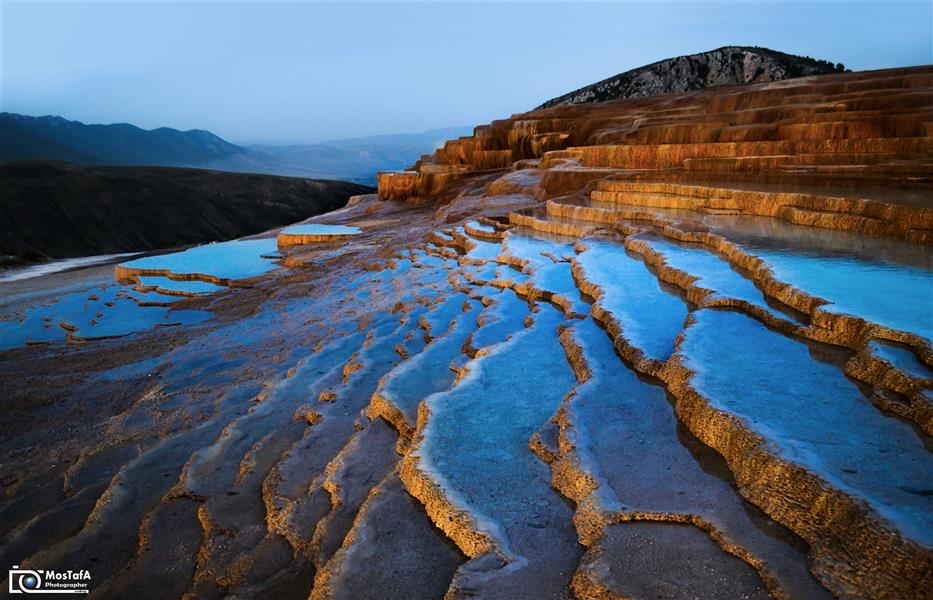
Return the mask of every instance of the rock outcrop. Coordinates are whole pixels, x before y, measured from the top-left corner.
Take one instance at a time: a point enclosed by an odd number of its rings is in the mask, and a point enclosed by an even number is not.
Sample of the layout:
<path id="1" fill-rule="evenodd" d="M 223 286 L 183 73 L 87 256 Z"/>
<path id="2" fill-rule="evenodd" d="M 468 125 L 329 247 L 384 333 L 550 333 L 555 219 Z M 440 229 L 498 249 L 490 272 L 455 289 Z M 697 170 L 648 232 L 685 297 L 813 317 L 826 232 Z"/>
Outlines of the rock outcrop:
<path id="1" fill-rule="evenodd" d="M 826 61 L 791 55 L 759 47 L 728 46 L 705 52 L 663 60 L 622 73 L 550 100 L 537 107 L 546 108 L 561 105 L 576 104 L 689 92 L 713 87 L 766 82 L 845 71 L 844 66 Z"/>

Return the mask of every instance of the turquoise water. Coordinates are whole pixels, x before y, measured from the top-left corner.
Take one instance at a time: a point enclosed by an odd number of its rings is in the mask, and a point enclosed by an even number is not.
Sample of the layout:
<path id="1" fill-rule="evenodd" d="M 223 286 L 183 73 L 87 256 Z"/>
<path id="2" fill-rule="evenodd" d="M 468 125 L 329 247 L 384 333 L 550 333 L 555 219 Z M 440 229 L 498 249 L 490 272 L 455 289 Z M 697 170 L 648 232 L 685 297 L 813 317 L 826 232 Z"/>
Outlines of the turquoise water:
<path id="1" fill-rule="evenodd" d="M 451 391 L 433 396 L 428 400 L 432 413 L 426 444 L 421 449 L 441 475 L 473 504 L 490 514 L 527 510 L 522 501 L 522 482 L 537 480 L 542 472 L 536 459 L 527 448 L 528 439 L 554 414 L 563 396 L 574 384 L 575 380 L 557 338 L 557 327 L 564 320 L 560 312 L 545 305 L 536 316 L 536 323 L 496 351 L 469 364 L 470 375 Z"/>
<path id="2" fill-rule="evenodd" d="M 870 262 L 855 258 L 821 257 L 785 251 L 754 249 L 755 254 L 770 264 L 776 277 L 808 293 L 830 301 L 823 309 L 832 312 L 854 315 L 875 323 L 895 329 L 917 334 L 930 340 L 933 336 L 933 272 L 906 267 Z"/>
<path id="3" fill-rule="evenodd" d="M 678 421 L 663 387 L 640 378 L 619 359 L 607 332 L 589 318 L 573 324 L 571 336 L 582 348 L 592 378 L 579 386 L 569 402 L 567 415 L 572 427 L 566 432 L 581 461 L 581 466 L 596 477 L 601 485 L 595 492 L 606 509 L 699 515 L 736 543 L 767 562 L 781 583 L 795 598 L 828 598 L 808 571 L 804 552 L 791 534 L 742 498 L 732 483 L 732 477 L 720 456 L 687 433 Z"/>
<path id="4" fill-rule="evenodd" d="M 587 280 L 599 286 L 603 294 L 598 303 L 609 311 L 622 326 L 622 334 L 630 343 L 644 352 L 648 357 L 659 360 L 665 360 L 672 354 L 675 339 L 682 329 L 688 311 L 686 303 L 679 297 L 664 291 L 657 279 L 640 260 L 630 257 L 621 244 L 599 240 L 586 240 L 587 249 L 578 256 L 578 260 L 583 269 Z"/>
<path id="5" fill-rule="evenodd" d="M 530 313 L 528 303 L 520 298 L 510 289 L 504 289 L 498 295 L 492 296 L 496 303 L 485 309 L 482 314 L 483 325 L 476 331 L 471 341 L 472 346 L 477 349 L 483 349 L 502 342 L 524 327 L 524 320 Z"/>
<path id="6" fill-rule="evenodd" d="M 84 338 L 123 336 L 159 325 L 192 324 L 211 318 L 212 313 L 201 310 L 177 310 L 161 306 L 140 306 L 133 298 L 146 302 L 174 302 L 179 298 L 151 292 L 147 293 L 135 292 L 126 287 L 111 284 L 62 295 L 52 301 L 25 308 L 20 320 L 10 314 L 9 320 L 0 321 L 0 349 L 10 349 L 30 343 L 64 341 L 68 332 L 59 323 L 77 328 L 74 335 Z"/>
<path id="7" fill-rule="evenodd" d="M 276 263 L 261 257 L 277 250 L 277 244 L 274 238 L 251 240 L 238 240 L 208 244 L 169 254 L 146 257 L 123 263 L 125 267 L 143 270 L 166 270 L 179 275 L 189 275 L 202 274 L 230 280 L 249 278 L 264 274 L 276 268 Z"/>
<path id="8" fill-rule="evenodd" d="M 575 240 L 571 238 L 565 238 L 557 236 L 546 236 L 534 233 L 530 230 L 523 230 L 519 231 L 510 231 L 506 236 L 502 244 L 505 250 L 509 254 L 529 261 L 529 266 L 533 268 L 539 268 L 547 266 L 553 263 L 552 259 L 544 254 L 549 254 L 558 259 L 569 259 L 575 255 L 573 248 Z"/>
<path id="9" fill-rule="evenodd" d="M 583 315 L 589 314 L 591 304 L 583 300 L 573 278 L 570 262 L 559 262 L 550 264 L 535 271 L 532 277 L 533 284 L 536 288 L 557 294 L 571 302 L 570 309 L 572 313 Z"/>
<path id="10" fill-rule="evenodd" d="M 500 266 L 493 262 L 480 265 L 465 265 L 461 267 L 468 276 L 471 281 L 477 283 L 487 283 L 491 282 L 497 278 L 497 272 Z"/>
<path id="11" fill-rule="evenodd" d="M 857 234 L 850 232 L 798 226 L 780 220 L 760 217 L 709 216 L 704 219 L 714 231 L 741 245 L 770 264 L 777 278 L 832 303 L 824 307 L 827 311 L 854 315 L 884 326 L 933 339 L 933 252 L 929 247 L 900 240 Z"/>
<path id="12" fill-rule="evenodd" d="M 905 347 L 892 343 L 888 343 L 877 340 L 872 340 L 869 344 L 870 349 L 873 354 L 891 363 L 900 370 L 909 375 L 919 378 L 926 378 L 933 379 L 933 372 L 923 363 L 919 360 L 913 351 Z"/>
<path id="13" fill-rule="evenodd" d="M 506 265 L 498 266 L 497 273 L 497 279 L 504 281 L 511 281 L 518 285 L 522 284 L 529 280 L 529 275 L 512 266 Z"/>
<path id="14" fill-rule="evenodd" d="M 301 224 L 287 227 L 282 230 L 281 233 L 295 235 L 324 235 L 347 236 L 359 234 L 361 231 L 358 227 L 339 225 L 311 224 Z"/>
<path id="15" fill-rule="evenodd" d="M 469 335 L 477 329 L 476 317 L 481 309 L 474 302 L 470 311 L 457 316 L 446 335 L 432 341 L 422 352 L 403 362 L 386 376 L 382 386 L 382 394 L 401 410 L 410 424 L 414 425 L 417 419 L 418 406 L 423 399 L 435 393 L 450 389 L 457 374 L 449 367 L 461 356 L 461 348 Z"/>
<path id="16" fill-rule="evenodd" d="M 422 251 L 416 251 L 414 254 L 416 263 L 421 266 L 425 267 L 442 268 L 447 268 L 448 264 L 448 259 L 435 255 L 426 253 Z"/>
<path id="17" fill-rule="evenodd" d="M 740 313 L 707 309 L 697 312 L 697 322 L 688 329 L 682 351 L 687 367 L 696 373 L 691 379 L 693 386 L 717 408 L 733 413 L 766 439 L 781 457 L 801 465 L 840 489 L 866 501 L 877 513 L 893 522 L 907 536 L 929 546 L 933 541 L 933 459 L 918 433 L 899 419 L 883 416 L 838 367 L 814 359 L 819 346 L 798 341 L 767 329 L 759 322 Z"/>
<path id="18" fill-rule="evenodd" d="M 489 225 L 484 224 L 474 220 L 469 222 L 468 225 L 471 228 L 475 230 L 482 231 L 490 233 L 495 233 L 495 228 Z"/>
<path id="19" fill-rule="evenodd" d="M 483 262 L 490 261 L 495 262 L 501 250 L 500 244 L 496 242 L 491 242 L 471 237 L 461 228 L 458 228 L 458 233 L 469 238 L 470 242 L 475 246 L 466 253 L 466 257 L 477 262 Z"/>
<path id="20" fill-rule="evenodd" d="M 443 300 L 430 308 L 423 318 L 427 322 L 430 327 L 430 335 L 434 337 L 438 337 L 444 334 L 457 316 L 463 313 L 463 304 L 467 301 L 468 297 L 466 293 L 456 292 L 448 296 Z"/>
<path id="21" fill-rule="evenodd" d="M 417 452 L 423 459 L 423 466 L 446 491 L 453 502 L 473 513 L 480 528 L 496 539 L 505 553 L 530 559 L 536 585 L 551 587 L 551 578 L 566 582 L 573 572 L 556 573 L 553 568 L 538 573 L 536 561 L 554 551 L 558 557 L 568 550 L 573 557 L 579 547 L 569 520 L 572 512 L 551 488 L 549 470 L 528 449 L 529 437 L 547 422 L 575 381 L 557 337 L 557 328 L 564 320 L 559 311 L 545 304 L 536 315 L 534 327 L 523 331 L 488 355 L 468 363 L 469 375 L 450 391 L 431 396 L 426 401 L 432 416 L 424 432 L 424 440 Z"/>
<path id="22" fill-rule="evenodd" d="M 160 276 L 139 276 L 140 284 L 148 287 L 153 286 L 161 289 L 196 294 L 206 294 L 224 290 L 227 287 L 207 282 L 192 280 L 175 280 Z"/>
<path id="23" fill-rule="evenodd" d="M 526 270 L 531 272 L 530 278 L 535 288 L 560 295 L 572 302 L 571 311 L 578 314 L 588 314 L 590 305 L 582 299 L 573 279 L 569 259 L 575 255 L 573 248 L 574 240 L 562 238 L 545 238 L 510 231 L 505 240 L 504 246 L 508 254 L 527 261 Z"/>
<path id="24" fill-rule="evenodd" d="M 652 248 L 663 255 L 668 266 L 688 273 L 698 278 L 695 285 L 715 291 L 714 297 L 727 297 L 743 300 L 780 318 L 784 318 L 788 316 L 770 307 L 766 301 L 763 293 L 754 283 L 732 268 L 726 260 L 698 245 L 680 244 L 660 239 L 646 239 Z"/>

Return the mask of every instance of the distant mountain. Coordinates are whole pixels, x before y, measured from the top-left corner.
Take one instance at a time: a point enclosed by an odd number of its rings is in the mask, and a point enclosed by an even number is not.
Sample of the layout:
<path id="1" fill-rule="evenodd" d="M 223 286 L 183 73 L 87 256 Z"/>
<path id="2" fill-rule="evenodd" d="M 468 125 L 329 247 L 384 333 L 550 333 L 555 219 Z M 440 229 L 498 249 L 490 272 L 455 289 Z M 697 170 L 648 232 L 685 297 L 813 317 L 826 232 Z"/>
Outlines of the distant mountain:
<path id="1" fill-rule="evenodd" d="M 753 47 L 728 46 L 706 52 L 663 60 L 616 75 L 545 102 L 537 108 L 547 108 L 552 106 L 593 102 L 694 91 L 716 86 L 766 82 L 819 74 L 824 74 L 845 71 L 844 65 L 816 59 L 787 54 L 765 48 Z"/>
<path id="2" fill-rule="evenodd" d="M 433 151 L 447 140 L 472 134 L 471 126 L 427 130 L 421 133 L 371 136 L 358 138 L 325 141 L 317 144 L 280 146 L 255 144 L 248 148 L 274 159 L 278 173 L 283 174 L 344 179 L 369 184 L 375 183 L 375 175 L 378 171 L 401 169 L 411 165 L 422 155 Z"/>
<path id="3" fill-rule="evenodd" d="M 202 166 L 213 161 L 229 161 L 244 153 L 244 148 L 230 143 L 207 131 L 201 130 L 181 131 L 169 128 L 145 130 L 130 124 L 89 125 L 55 116 L 32 117 L 10 113 L 0 113 L 0 160 L 62 160 L 86 164 L 186 166 Z"/>
<path id="4" fill-rule="evenodd" d="M 289 176 L 348 180 L 367 184 L 374 183 L 377 171 L 402 168 L 409 165 L 447 139 L 470 133 L 469 127 L 438 129 L 416 134 L 387 135 L 325 142 L 319 144 L 282 146 L 266 145 L 243 146 L 231 143 L 206 130 L 181 131 L 169 128 L 145 130 L 130 124 L 89 125 L 55 116 L 34 117 L 10 113 L 0 113 L 0 160 L 57 160 L 86 165 L 193 167 L 236 172 L 259 173 Z"/>
<path id="5" fill-rule="evenodd" d="M 323 181 L 274 176 L 164 167 L 86 166 L 64 163 L 18 161 L 0 163 L 0 266 L 27 261 L 157 249 L 202 242 L 226 240 L 294 222 L 344 206 L 351 195 L 370 193 L 372 188 L 344 181 Z"/>

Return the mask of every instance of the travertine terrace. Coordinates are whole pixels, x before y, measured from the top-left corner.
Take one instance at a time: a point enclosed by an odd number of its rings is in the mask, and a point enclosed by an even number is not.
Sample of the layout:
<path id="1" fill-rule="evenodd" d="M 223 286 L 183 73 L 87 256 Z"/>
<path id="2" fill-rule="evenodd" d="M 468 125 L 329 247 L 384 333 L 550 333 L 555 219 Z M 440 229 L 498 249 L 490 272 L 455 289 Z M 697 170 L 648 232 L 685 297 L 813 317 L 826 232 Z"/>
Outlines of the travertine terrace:
<path id="1" fill-rule="evenodd" d="M 260 272 L 187 271 L 184 253 L 146 258 L 117 268 L 118 276 L 141 289 L 159 290 L 188 279 L 218 287 L 180 293 L 179 309 L 212 311 L 212 319 L 101 342 L 22 347 L 0 354 L 0 372 L 9 418 L 20 424 L 3 438 L 2 555 L 29 567 L 92 569 L 97 597 L 127 597 L 146 585 L 147 597 L 416 598 L 928 598 L 933 588 L 933 218 L 933 67 L 812 77 L 678 95 L 542 109 L 476 128 L 474 136 L 451 141 L 407 171 L 379 174 L 379 192 L 312 222 L 357 227 L 360 233 L 335 239 L 262 239 L 281 253 L 253 256 Z"/>
<path id="2" fill-rule="evenodd" d="M 337 242 L 346 240 L 360 232 L 360 228 L 337 225 L 330 225 L 310 224 L 287 227 L 278 233 L 277 242 L 279 247 L 299 246 L 324 242 Z"/>

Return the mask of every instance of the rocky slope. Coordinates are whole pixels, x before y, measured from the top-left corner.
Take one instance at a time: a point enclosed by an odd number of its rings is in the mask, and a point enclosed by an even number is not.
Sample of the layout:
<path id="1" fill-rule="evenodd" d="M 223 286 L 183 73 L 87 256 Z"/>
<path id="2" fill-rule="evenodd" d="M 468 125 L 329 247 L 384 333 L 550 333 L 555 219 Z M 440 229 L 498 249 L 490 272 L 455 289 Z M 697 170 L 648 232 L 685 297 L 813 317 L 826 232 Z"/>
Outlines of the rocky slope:
<path id="1" fill-rule="evenodd" d="M 223 240 L 258 232 L 342 207 L 350 196 L 369 192 L 371 188 L 353 183 L 155 167 L 85 167 L 63 163 L 8 162 L 0 164 L 0 253 L 10 262 L 159 249 L 194 243 Z"/>
<path id="2" fill-rule="evenodd" d="M 545 108 L 568 104 L 575 104 L 688 92 L 718 86 L 768 82 L 806 76 L 840 72 L 845 68 L 840 64 L 834 65 L 827 61 L 791 55 L 763 48 L 753 47 L 728 46 L 706 52 L 663 60 L 622 73 L 547 101 L 537 108 Z"/>
<path id="3" fill-rule="evenodd" d="M 933 314 L 933 178 L 931 168 L 933 67 L 822 76 L 670 96 L 549 108 L 493 122 L 425 157 L 410 171 L 380 174 L 378 191 L 312 222 L 357 227 L 345 239 L 309 238 L 304 246 L 270 234 L 131 261 L 75 292 L 74 278 L 56 283 L 69 293 L 33 306 L 29 288 L 10 300 L 0 335 L 0 415 L 0 559 L 37 569 L 89 567 L 94 595 L 121 598 L 148 584 L 156 597 L 220 597 L 381 598 L 689 598 L 822 599 L 927 598 L 933 582 Z M 308 225 L 306 232 L 347 232 Z"/>

